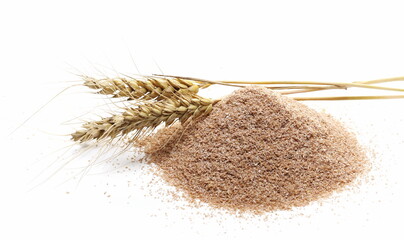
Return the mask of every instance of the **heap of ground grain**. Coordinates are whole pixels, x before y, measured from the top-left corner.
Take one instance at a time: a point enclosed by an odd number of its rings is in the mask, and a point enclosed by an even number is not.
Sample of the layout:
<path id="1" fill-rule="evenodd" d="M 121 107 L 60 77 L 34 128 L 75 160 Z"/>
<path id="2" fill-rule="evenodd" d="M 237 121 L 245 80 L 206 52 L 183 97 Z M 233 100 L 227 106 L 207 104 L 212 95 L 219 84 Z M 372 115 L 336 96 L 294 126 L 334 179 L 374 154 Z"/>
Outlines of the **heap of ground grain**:
<path id="1" fill-rule="evenodd" d="M 151 162 L 156 164 L 162 171 L 162 176 L 169 182 L 184 192 L 191 199 L 197 199 L 217 207 L 235 210 L 261 212 L 303 206 L 310 202 L 329 195 L 350 183 L 368 168 L 366 158 L 354 135 L 347 131 L 343 125 L 328 115 L 316 111 L 299 102 L 261 87 L 248 87 L 235 92 L 216 104 L 210 115 L 189 125 L 184 129 L 179 124 L 159 131 L 157 135 L 146 141 L 145 151 L 149 156 Z"/>

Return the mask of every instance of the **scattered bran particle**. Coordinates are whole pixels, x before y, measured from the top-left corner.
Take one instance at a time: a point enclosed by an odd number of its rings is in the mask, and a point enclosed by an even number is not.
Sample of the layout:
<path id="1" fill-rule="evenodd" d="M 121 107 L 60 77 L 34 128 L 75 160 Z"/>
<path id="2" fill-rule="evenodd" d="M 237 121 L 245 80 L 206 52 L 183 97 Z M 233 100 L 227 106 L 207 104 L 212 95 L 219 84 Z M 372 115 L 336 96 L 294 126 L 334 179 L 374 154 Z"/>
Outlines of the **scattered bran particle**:
<path id="1" fill-rule="evenodd" d="M 185 193 L 190 200 L 199 200 L 215 207 L 241 211 L 251 211 L 257 213 L 303 206 L 313 201 L 327 196 L 349 184 L 368 169 L 368 162 L 354 135 L 346 130 L 342 124 L 326 114 L 317 112 L 303 104 L 262 87 L 253 86 L 238 90 L 215 105 L 213 110 L 207 117 L 199 119 L 184 127 L 178 124 L 161 130 L 155 135 L 142 143 L 150 161 L 158 166 L 164 179 Z"/>

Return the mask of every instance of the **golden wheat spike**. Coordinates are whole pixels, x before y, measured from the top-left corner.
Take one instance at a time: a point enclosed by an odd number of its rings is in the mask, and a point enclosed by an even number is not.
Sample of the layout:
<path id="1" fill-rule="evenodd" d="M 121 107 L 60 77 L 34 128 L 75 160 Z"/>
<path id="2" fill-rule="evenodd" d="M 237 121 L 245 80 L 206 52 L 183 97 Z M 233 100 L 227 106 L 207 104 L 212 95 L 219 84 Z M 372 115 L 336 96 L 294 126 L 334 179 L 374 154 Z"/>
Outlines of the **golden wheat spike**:
<path id="1" fill-rule="evenodd" d="M 98 121 L 85 123 L 82 128 L 71 135 L 73 140 L 79 142 L 84 142 L 92 140 L 99 140 L 126 135 L 133 132 L 137 136 L 141 136 L 142 131 L 153 129 L 163 123 L 167 126 L 172 124 L 177 120 L 183 123 L 192 118 L 196 118 L 208 114 L 213 109 L 213 105 L 216 101 L 195 95 L 188 95 L 177 99 L 175 98 L 163 100 L 159 102 L 148 103 L 128 108 L 125 112 L 120 115 L 115 115 L 111 117 L 104 118 Z"/>
<path id="2" fill-rule="evenodd" d="M 106 78 L 98 79 L 91 77 L 83 76 L 84 86 L 97 90 L 97 93 L 106 95 L 110 95 L 115 98 L 126 98 L 129 100 L 141 99 L 148 100 L 154 99 L 159 100 L 165 99 L 180 92 L 180 94 L 197 94 L 200 88 L 208 87 L 206 86 L 210 85 L 206 83 L 169 77 L 160 77 L 154 76 L 150 77 L 144 76 L 137 78 Z"/>

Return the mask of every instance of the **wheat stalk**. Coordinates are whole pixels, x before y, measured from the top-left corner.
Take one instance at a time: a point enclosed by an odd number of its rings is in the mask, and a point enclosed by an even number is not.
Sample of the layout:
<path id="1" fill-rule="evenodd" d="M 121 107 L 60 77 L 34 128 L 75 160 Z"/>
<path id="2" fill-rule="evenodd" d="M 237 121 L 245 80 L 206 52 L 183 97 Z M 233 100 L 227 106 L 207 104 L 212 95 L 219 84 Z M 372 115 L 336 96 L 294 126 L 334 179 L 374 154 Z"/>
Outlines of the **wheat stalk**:
<path id="1" fill-rule="evenodd" d="M 119 136 L 124 136 L 130 133 L 134 133 L 134 136 L 139 138 L 147 130 L 152 130 L 164 122 L 167 127 L 177 121 L 183 123 L 192 118 L 194 119 L 208 114 L 212 111 L 214 104 L 218 101 L 207 98 L 204 98 L 197 95 L 184 95 L 178 98 L 166 99 L 162 101 L 143 104 L 128 108 L 122 114 L 104 118 L 98 121 L 90 122 L 84 124 L 82 129 L 70 135 L 74 141 L 81 142 L 85 142 L 91 140 L 101 140 L 109 138 L 115 138 Z"/>
<path id="2" fill-rule="evenodd" d="M 170 77 L 144 76 L 136 78 L 132 77 L 124 78 L 106 78 L 98 79 L 86 76 L 82 76 L 84 81 L 83 85 L 92 89 L 96 89 L 98 94 L 111 95 L 115 98 L 127 98 L 127 100 L 131 100 L 140 99 L 149 100 L 153 99 L 158 100 L 162 100 L 176 94 L 180 95 L 197 94 L 200 88 L 204 88 L 210 85 L 209 83 L 182 79 Z"/>
<path id="3" fill-rule="evenodd" d="M 329 101 L 344 100 L 371 100 L 390 99 L 403 99 L 404 97 L 404 95 L 383 95 L 377 96 L 371 95 L 373 96 L 340 96 L 320 97 L 294 97 L 295 100 L 300 101 L 306 101 L 325 100 Z"/>
<path id="4" fill-rule="evenodd" d="M 273 90 L 294 89 L 307 89 L 307 91 L 311 91 L 333 89 L 339 89 L 358 88 L 373 89 L 378 90 L 393 91 L 404 92 L 404 88 L 396 88 L 390 87 L 378 86 L 372 85 L 378 83 L 384 83 L 398 81 L 404 81 L 404 77 L 399 77 L 367 81 L 347 82 L 330 82 L 308 81 L 248 81 L 226 80 L 218 80 L 216 81 L 200 79 L 200 78 L 178 76 L 174 75 L 169 75 L 155 74 L 155 76 L 164 77 L 172 77 L 178 79 L 193 81 L 197 81 L 210 83 L 210 85 L 216 84 L 221 85 L 228 85 L 238 87 L 244 87 L 250 85 L 261 85 Z M 282 85 L 280 86 L 273 86 L 275 85 Z"/>
<path id="5" fill-rule="evenodd" d="M 173 77 L 179 79 L 195 81 L 206 82 L 212 85 L 216 84 L 221 85 L 228 85 L 238 87 L 244 87 L 250 85 L 261 85 L 273 90 L 275 90 L 285 95 L 291 94 L 315 92 L 316 91 L 336 89 L 360 88 L 378 90 L 398 92 L 404 92 L 404 88 L 398 88 L 382 86 L 376 86 L 375 84 L 404 81 L 404 77 L 396 77 L 366 81 L 344 82 L 328 82 L 306 81 L 244 81 L 224 80 L 218 81 L 206 80 L 198 78 L 169 75 L 155 74 L 155 76 L 164 77 Z M 330 100 L 362 100 L 385 99 L 395 99 L 404 98 L 404 95 L 386 95 L 382 96 L 378 95 L 373 95 L 371 96 L 341 96 L 319 97 L 294 97 L 294 99 L 299 101 Z M 280 91 L 285 90 L 287 91 Z"/>
<path id="6" fill-rule="evenodd" d="M 253 82 L 241 81 L 213 81 L 195 78 L 166 75 L 155 75 L 136 78 L 131 77 L 125 78 L 109 78 L 97 79 L 83 75 L 84 85 L 95 90 L 100 94 L 111 95 L 116 98 L 121 97 L 131 100 L 152 100 L 146 101 L 131 102 L 132 107 L 126 108 L 123 113 L 92 122 L 85 123 L 82 129 L 70 135 L 74 141 L 81 142 L 96 140 L 111 139 L 133 133 L 135 138 L 139 138 L 150 132 L 164 122 L 167 127 L 177 121 L 183 123 L 190 119 L 196 118 L 210 113 L 215 103 L 219 101 L 201 97 L 197 94 L 200 88 L 205 88 L 214 84 L 242 87 L 246 85 L 265 85 L 274 90 L 290 90 L 290 91 L 279 91 L 283 94 L 301 93 L 331 89 L 347 89 L 351 87 L 403 92 L 404 89 L 372 85 L 396 81 L 403 81 L 404 77 L 400 77 L 348 83 L 336 82 L 292 81 L 257 81 Z M 404 98 L 404 95 L 387 95 L 383 96 L 345 96 L 323 97 L 295 97 L 294 99 L 299 101 L 318 100 L 354 100 L 377 99 L 391 99 Z"/>

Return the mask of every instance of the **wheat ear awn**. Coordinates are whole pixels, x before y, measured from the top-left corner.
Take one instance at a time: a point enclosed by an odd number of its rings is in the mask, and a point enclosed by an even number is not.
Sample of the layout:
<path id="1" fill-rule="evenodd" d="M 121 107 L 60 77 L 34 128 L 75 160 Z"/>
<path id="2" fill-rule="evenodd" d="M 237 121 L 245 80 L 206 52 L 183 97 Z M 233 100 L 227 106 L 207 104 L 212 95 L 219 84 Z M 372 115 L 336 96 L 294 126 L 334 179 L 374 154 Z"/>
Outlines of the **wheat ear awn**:
<path id="1" fill-rule="evenodd" d="M 183 123 L 192 118 L 196 118 L 210 113 L 217 100 L 205 98 L 195 95 L 185 95 L 179 98 L 168 99 L 158 102 L 148 103 L 127 108 L 125 112 L 119 115 L 115 115 L 110 117 L 104 118 L 98 121 L 90 122 L 84 124 L 82 129 L 77 131 L 71 135 L 73 140 L 79 142 L 84 142 L 92 140 L 101 140 L 109 138 L 115 138 L 119 136 L 124 136 L 133 132 L 135 137 L 141 137 L 143 133 L 153 129 L 163 123 L 167 126 L 172 124 L 176 121 Z"/>

